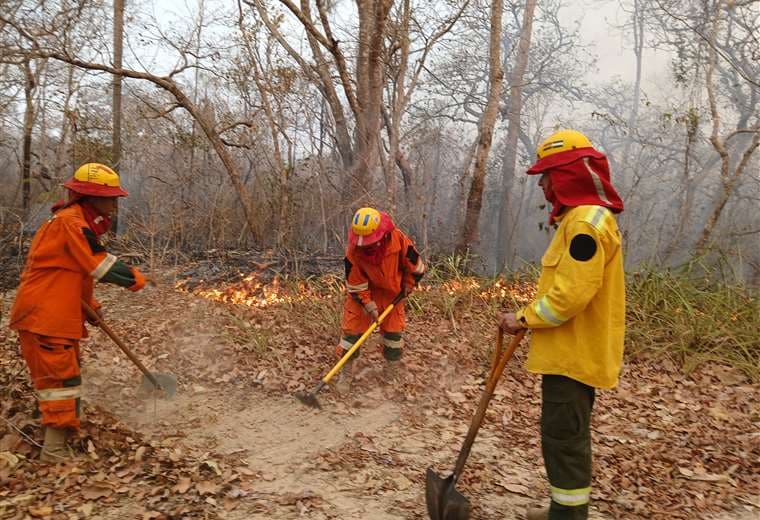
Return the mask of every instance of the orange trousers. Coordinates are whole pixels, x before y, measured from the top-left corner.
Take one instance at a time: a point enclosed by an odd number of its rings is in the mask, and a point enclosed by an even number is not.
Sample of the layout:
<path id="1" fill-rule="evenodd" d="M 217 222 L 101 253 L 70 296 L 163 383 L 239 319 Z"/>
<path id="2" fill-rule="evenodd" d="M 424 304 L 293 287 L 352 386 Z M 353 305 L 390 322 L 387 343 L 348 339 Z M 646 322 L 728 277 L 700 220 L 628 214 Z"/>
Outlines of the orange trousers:
<path id="1" fill-rule="evenodd" d="M 77 340 L 42 336 L 26 331 L 18 331 L 22 355 L 26 361 L 36 393 L 42 418 L 42 425 L 60 429 L 67 428 L 79 429 L 80 423 L 79 417 L 81 389 L 80 356 L 79 344 Z"/>
<path id="2" fill-rule="evenodd" d="M 363 306 L 352 298 L 348 296 L 345 301 L 341 327 L 342 331 L 345 335 L 360 335 L 365 332 L 372 322 L 372 318 L 364 310 Z M 397 304 L 381 324 L 380 328 L 382 332 L 398 333 L 403 332 L 405 325 L 404 301 Z M 373 296 L 374 300 L 378 306 L 378 311 L 381 315 L 383 311 L 392 301 L 397 294 L 386 291 L 373 291 Z"/>

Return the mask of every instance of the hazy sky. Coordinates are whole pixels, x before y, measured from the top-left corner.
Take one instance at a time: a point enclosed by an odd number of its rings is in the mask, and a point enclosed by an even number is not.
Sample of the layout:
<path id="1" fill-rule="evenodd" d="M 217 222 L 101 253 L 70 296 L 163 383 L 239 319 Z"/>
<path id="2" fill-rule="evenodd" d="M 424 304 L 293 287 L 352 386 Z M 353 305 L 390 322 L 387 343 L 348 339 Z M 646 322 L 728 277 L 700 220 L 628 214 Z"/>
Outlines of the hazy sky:
<path id="1" fill-rule="evenodd" d="M 631 39 L 615 26 L 621 26 L 626 20 L 626 14 L 621 10 L 619 1 L 581 0 L 583 1 L 568 2 L 562 13 L 569 25 L 574 24 L 576 20 L 581 20 L 582 37 L 589 44 L 598 58 L 598 70 L 589 72 L 589 79 L 598 82 L 605 82 L 617 76 L 625 80 L 632 80 L 635 72 L 635 61 L 631 48 Z M 656 98 L 658 92 L 667 91 L 669 57 L 663 53 L 657 53 L 645 49 L 642 87 L 650 97 Z M 152 10 L 163 27 L 171 27 L 178 16 L 187 20 L 189 13 L 197 11 L 198 0 L 152 0 L 153 6 Z M 227 6 L 226 9 L 234 9 L 236 4 L 231 0 L 205 0 L 207 11 L 212 12 L 219 6 Z M 349 16 L 350 9 L 348 0 L 338 0 L 348 8 L 338 8 L 338 14 L 342 11 Z"/>
<path id="2" fill-rule="evenodd" d="M 572 9 L 566 8 L 569 15 L 576 15 L 575 19 L 581 19 L 582 34 L 585 41 L 591 44 L 598 59 L 598 73 L 592 73 L 603 82 L 616 76 L 632 81 L 635 74 L 635 58 L 632 51 L 632 38 L 616 28 L 626 22 L 626 14 L 621 10 L 618 0 L 604 2 L 594 1 L 575 2 Z M 642 71 L 642 87 L 653 97 L 669 83 L 668 77 L 669 55 L 644 48 L 644 55 Z"/>

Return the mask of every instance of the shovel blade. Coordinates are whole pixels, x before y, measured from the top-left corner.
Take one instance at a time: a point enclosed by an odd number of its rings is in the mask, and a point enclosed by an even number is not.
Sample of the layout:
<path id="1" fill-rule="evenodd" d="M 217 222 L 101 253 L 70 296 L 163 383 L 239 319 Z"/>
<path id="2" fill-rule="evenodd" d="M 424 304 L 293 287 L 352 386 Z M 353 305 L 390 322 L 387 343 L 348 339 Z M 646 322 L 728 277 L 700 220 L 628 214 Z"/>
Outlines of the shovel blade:
<path id="1" fill-rule="evenodd" d="M 296 394 L 296 398 L 302 403 L 307 406 L 317 409 L 321 409 L 321 406 L 314 392 L 309 393 L 300 392 Z"/>
<path id="2" fill-rule="evenodd" d="M 139 391 L 141 395 L 151 395 L 157 391 L 158 396 L 164 398 L 170 398 L 177 394 L 177 382 L 175 377 L 169 374 L 151 373 L 161 387 L 158 391 L 149 378 L 144 375 L 141 382 L 140 391 Z"/>
<path id="3" fill-rule="evenodd" d="M 431 520 L 469 520 L 470 506 L 468 500 L 455 489 L 453 474 L 445 479 L 441 478 L 429 467 L 426 474 L 426 499 L 428 514 Z"/>

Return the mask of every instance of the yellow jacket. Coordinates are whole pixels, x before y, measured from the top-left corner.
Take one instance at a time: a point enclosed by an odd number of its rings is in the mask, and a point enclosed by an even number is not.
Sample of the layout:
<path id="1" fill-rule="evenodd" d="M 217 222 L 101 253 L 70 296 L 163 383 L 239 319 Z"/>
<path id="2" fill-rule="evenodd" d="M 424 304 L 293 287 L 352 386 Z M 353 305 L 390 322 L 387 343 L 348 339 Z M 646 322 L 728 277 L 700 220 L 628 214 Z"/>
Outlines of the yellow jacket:
<path id="1" fill-rule="evenodd" d="M 614 388 L 617 384 L 622 363 L 625 326 L 625 285 L 620 233 L 615 217 L 608 209 L 601 206 L 584 205 L 568 209 L 557 218 L 560 224 L 551 243 L 541 260 L 542 268 L 538 286 L 537 299 L 517 313 L 517 319 L 533 330 L 526 368 L 533 373 L 563 375 L 597 388 Z"/>

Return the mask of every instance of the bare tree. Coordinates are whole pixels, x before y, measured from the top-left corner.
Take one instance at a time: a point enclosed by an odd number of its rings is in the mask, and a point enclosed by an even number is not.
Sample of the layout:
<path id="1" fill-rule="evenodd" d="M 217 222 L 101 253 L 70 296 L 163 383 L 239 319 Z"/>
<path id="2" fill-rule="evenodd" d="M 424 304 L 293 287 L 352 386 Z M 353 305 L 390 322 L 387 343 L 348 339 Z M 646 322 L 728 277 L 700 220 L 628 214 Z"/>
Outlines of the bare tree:
<path id="1" fill-rule="evenodd" d="M 478 139 L 472 176 L 472 181 L 467 199 L 464 224 L 457 249 L 458 253 L 466 253 L 476 241 L 487 168 L 487 162 L 492 142 L 494 128 L 498 114 L 499 104 L 504 76 L 501 58 L 501 43 L 503 0 L 492 0 L 490 22 L 491 23 L 489 51 L 489 89 L 486 107 L 479 126 Z"/>
<path id="2" fill-rule="evenodd" d="M 22 171 L 22 209 L 24 217 L 28 216 L 30 208 L 31 192 L 31 158 L 32 136 L 34 117 L 34 93 L 37 83 L 29 58 L 27 56 L 23 61 L 22 66 L 25 79 L 24 88 L 25 106 L 23 132 Z"/>
<path id="3" fill-rule="evenodd" d="M 112 163 L 119 173 L 123 173 L 121 170 L 121 152 L 122 146 L 121 142 L 122 112 L 122 84 L 123 78 L 119 75 L 114 75 L 112 85 L 112 126 Z M 116 69 L 122 68 L 123 50 L 123 37 L 125 0 L 114 0 L 113 9 L 113 64 Z M 113 227 L 114 232 L 118 233 L 118 205 L 114 214 Z"/>
<path id="4" fill-rule="evenodd" d="M 755 127 L 734 131 L 725 138 L 721 138 L 721 117 L 716 96 L 716 86 L 714 76 L 719 53 L 717 41 L 723 7 L 720 1 L 716 1 L 712 18 L 712 25 L 709 36 L 708 49 L 708 60 L 705 78 L 712 124 L 710 142 L 720 157 L 721 165 L 720 174 L 721 188 L 711 212 L 706 222 L 696 246 L 697 250 L 701 250 L 707 245 L 729 199 L 733 193 L 737 184 L 742 177 L 754 152 L 760 145 L 760 118 L 756 114 L 754 118 Z M 737 165 L 732 168 L 731 161 L 731 155 L 727 148 L 727 142 L 740 134 L 749 134 L 753 136 L 741 155 Z"/>
<path id="5" fill-rule="evenodd" d="M 250 195 L 243 181 L 240 169 L 226 145 L 212 118 L 201 110 L 188 96 L 174 77 L 193 66 L 187 63 L 186 57 L 182 64 L 167 75 L 161 76 L 147 72 L 90 61 L 71 54 L 68 48 L 59 49 L 41 40 L 33 33 L 25 28 L 20 21 L 0 15 L 0 20 L 15 29 L 22 39 L 26 41 L 29 47 L 25 52 L 36 58 L 51 59 L 70 64 L 82 69 L 103 72 L 118 76 L 147 81 L 171 95 L 177 103 L 169 111 L 179 107 L 184 108 L 199 125 L 210 142 L 225 168 L 237 194 L 250 231 L 255 235 L 258 230 L 258 224 L 255 219 L 255 214 Z"/>
<path id="6" fill-rule="evenodd" d="M 509 81 L 510 89 L 509 106 L 508 129 L 502 166 L 501 193 L 501 203 L 497 236 L 496 267 L 498 271 L 503 271 L 511 244 L 507 243 L 507 234 L 508 222 L 510 214 L 509 207 L 518 151 L 518 138 L 521 123 L 523 80 L 528 63 L 534 13 L 536 0 L 526 0 L 515 63 Z"/>

